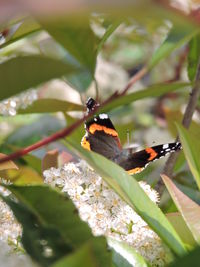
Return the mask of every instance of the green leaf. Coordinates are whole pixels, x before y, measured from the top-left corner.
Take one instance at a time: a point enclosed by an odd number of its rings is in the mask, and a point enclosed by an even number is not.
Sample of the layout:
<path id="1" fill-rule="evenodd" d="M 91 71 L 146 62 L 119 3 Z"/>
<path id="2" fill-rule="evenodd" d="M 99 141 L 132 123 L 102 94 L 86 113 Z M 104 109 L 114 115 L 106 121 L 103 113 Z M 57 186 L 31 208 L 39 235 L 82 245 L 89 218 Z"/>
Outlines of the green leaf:
<path id="1" fill-rule="evenodd" d="M 37 261 L 40 265 L 40 266 L 47 267 L 61 257 L 68 253 L 72 252 L 73 248 L 71 244 L 65 240 L 63 238 L 60 232 L 55 228 L 47 224 L 42 223 L 38 215 L 37 215 L 30 209 L 25 205 L 22 204 L 15 201 L 10 197 L 3 197 L 3 200 L 9 205 L 13 212 L 17 220 L 22 224 L 23 230 L 21 241 L 24 248 L 33 260 Z"/>
<path id="2" fill-rule="evenodd" d="M 85 222 L 81 221 L 75 208 L 71 200 L 54 190 L 46 186 L 16 186 L 12 185 L 8 186 L 9 190 L 13 193 L 22 204 L 27 206 L 38 218 L 41 223 L 51 226 L 57 229 L 60 233 L 65 241 L 69 243 L 74 247 L 79 247 L 85 242 L 92 237 L 91 231 Z"/>
<path id="3" fill-rule="evenodd" d="M 143 190 L 135 179 L 129 175 L 120 167 L 114 163 L 105 158 L 100 155 L 93 152 L 84 150 L 81 146 L 75 143 L 70 143 L 69 148 L 79 153 L 81 157 L 88 161 L 89 164 L 100 174 L 110 187 L 114 189 L 118 193 L 120 197 L 128 203 L 148 224 L 163 240 L 176 254 L 181 255 L 185 253 L 185 248 L 182 242 L 177 234 L 174 229 L 168 221 L 165 216 L 155 203 L 152 202 Z"/>
<path id="4" fill-rule="evenodd" d="M 153 68 L 156 65 L 163 59 L 170 55 L 174 50 L 181 47 L 186 43 L 190 41 L 193 37 L 199 33 L 199 29 L 194 29 L 192 32 L 191 29 L 188 31 L 181 31 L 183 32 L 177 31 L 178 30 L 174 27 L 173 27 L 168 36 L 161 46 L 156 50 L 147 66 L 149 70 Z"/>
<path id="5" fill-rule="evenodd" d="M 24 109 L 20 109 L 18 110 L 18 114 L 41 113 L 60 112 L 77 111 L 83 110 L 83 107 L 80 105 L 70 102 L 62 100 L 56 99 L 47 99 L 43 98 L 45 99 L 39 99 L 35 101 L 30 105 Z"/>
<path id="6" fill-rule="evenodd" d="M 72 21 L 69 19 L 63 18 L 61 19 L 44 21 L 40 20 L 40 22 L 44 29 L 64 48 L 75 58 L 78 62 L 89 70 L 93 76 L 94 74 L 96 64 L 97 46 L 97 39 L 91 29 L 89 25 L 89 20 L 86 24 L 86 20 L 83 24 Z"/>
<path id="7" fill-rule="evenodd" d="M 0 78 L 1 82 L 0 87 L 1 94 L 0 96 L 0 100 L 10 97 L 32 87 L 38 86 L 38 85 L 51 79 L 60 77 L 67 74 L 75 72 L 75 68 L 62 62 L 58 60 L 53 59 L 40 56 L 25 56 L 13 58 L 0 64 Z"/>
<path id="8" fill-rule="evenodd" d="M 68 256 L 62 258 L 50 267 L 67 267 L 65 266 L 74 267 L 78 267 L 83 266 L 84 262 L 84 266 L 91 267 L 104 266 L 106 267 L 111 266 L 111 253 L 106 252 L 107 243 L 103 237 L 99 237 L 99 238 L 92 239 L 86 243 L 73 253 L 72 253 Z M 105 254 L 101 253 L 104 252 Z"/>
<path id="9" fill-rule="evenodd" d="M 163 84 L 156 84 L 148 87 L 148 88 L 129 94 L 113 100 L 113 101 L 106 105 L 102 108 L 100 110 L 101 112 L 105 112 L 113 109 L 117 107 L 119 107 L 123 105 L 126 105 L 135 101 L 140 100 L 145 98 L 156 97 L 160 96 L 166 93 L 171 92 L 182 89 L 186 87 L 191 85 L 191 83 L 184 83 L 180 82 L 182 83 Z"/>
<path id="10" fill-rule="evenodd" d="M 166 216 L 169 221 L 173 226 L 179 235 L 182 241 L 186 244 L 192 247 L 193 247 L 197 244 L 196 243 L 195 239 L 194 239 L 192 234 L 188 227 L 183 218 L 179 212 L 173 212 L 175 213 L 170 213 L 166 214 Z"/>
<path id="11" fill-rule="evenodd" d="M 193 235 L 194 239 L 199 243 L 200 243 L 200 206 L 193 201 L 178 189 L 175 185 L 170 178 L 165 175 L 161 175 L 162 178 L 174 202 L 183 217 L 185 221 L 185 222 Z"/>
<path id="12" fill-rule="evenodd" d="M 113 21 L 107 28 L 105 32 L 98 45 L 97 52 L 99 53 L 101 51 L 102 47 L 107 40 L 110 36 L 119 26 L 122 22 L 121 20 L 115 20 L 117 21 Z"/>
<path id="13" fill-rule="evenodd" d="M 188 76 L 190 80 L 190 81 L 194 81 L 196 74 L 196 72 L 198 64 L 200 57 L 200 34 L 199 34 L 195 36 L 194 36 L 190 42 L 189 41 L 189 46 L 188 63 L 187 69 L 188 73 Z"/>
<path id="14" fill-rule="evenodd" d="M 150 266 L 139 253 L 136 252 L 134 248 L 128 245 L 127 243 L 118 241 L 112 238 L 108 238 L 108 243 L 111 248 L 112 248 L 113 260 L 114 263 L 116 267 L 129 267 L 134 265 L 136 267 L 145 267 Z"/>
<path id="15" fill-rule="evenodd" d="M 200 166 L 199 162 L 200 156 L 200 143 L 199 138 L 198 138 L 193 134 L 187 130 L 182 126 L 177 124 L 177 127 L 182 145 L 185 156 L 189 165 L 191 171 L 194 177 L 198 187 L 200 190 Z"/>
<path id="16" fill-rule="evenodd" d="M 195 248 L 195 249 L 191 251 L 183 257 L 178 259 L 168 266 L 169 267 L 199 267 L 200 257 L 200 247 L 199 247 Z"/>

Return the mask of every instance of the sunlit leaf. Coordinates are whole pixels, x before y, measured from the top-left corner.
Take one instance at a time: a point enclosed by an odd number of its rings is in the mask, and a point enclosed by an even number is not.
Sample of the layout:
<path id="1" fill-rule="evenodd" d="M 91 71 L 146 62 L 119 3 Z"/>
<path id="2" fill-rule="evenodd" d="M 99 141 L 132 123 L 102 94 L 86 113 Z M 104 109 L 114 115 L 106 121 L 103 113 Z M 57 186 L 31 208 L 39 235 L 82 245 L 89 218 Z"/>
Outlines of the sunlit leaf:
<path id="1" fill-rule="evenodd" d="M 38 184 L 43 184 L 43 178 L 33 169 L 28 166 L 20 166 L 19 170 L 6 170 L 8 171 L 4 174 L 6 179 L 8 179 L 13 183 L 19 185 L 28 185 L 33 184 L 31 185 Z"/>
<path id="2" fill-rule="evenodd" d="M 111 248 L 113 248 L 112 252 L 113 254 L 113 261 L 116 267 L 128 267 L 132 266 L 139 267 L 145 267 L 150 266 L 139 253 L 136 252 L 134 248 L 128 245 L 127 243 L 118 241 L 112 238 L 108 238 L 108 243 Z"/>
<path id="3" fill-rule="evenodd" d="M 30 105 L 24 109 L 20 109 L 18 110 L 18 114 L 40 113 L 44 113 L 57 112 L 62 111 L 60 112 L 76 111 L 83 110 L 83 107 L 80 105 L 70 102 L 62 100 L 56 99 L 49 99 L 45 98 L 43 99 L 39 99 L 35 101 Z"/>
<path id="4" fill-rule="evenodd" d="M 192 246 L 192 247 L 196 245 L 195 239 L 194 239 L 192 234 L 188 227 L 183 218 L 179 212 L 174 212 L 176 213 L 170 213 L 166 214 L 167 219 L 168 219 L 175 229 L 179 235 L 182 241 L 186 244 Z"/>
<path id="5" fill-rule="evenodd" d="M 0 171 L 4 170 L 13 169 L 17 169 L 18 171 L 18 168 L 16 164 L 12 161 L 10 160 L 11 161 L 7 161 L 5 162 L 0 164 Z M 6 155 L 7 157 L 7 155 L 0 153 L 0 159 L 4 158 Z"/>
<path id="6" fill-rule="evenodd" d="M 194 239 L 199 243 L 200 243 L 200 206 L 193 201 L 189 198 L 177 188 L 170 178 L 165 175 L 161 175 L 164 182 L 172 198 L 185 221 L 185 222 L 193 235 Z"/>
<path id="7" fill-rule="evenodd" d="M 0 88 L 1 93 L 0 96 L 0 100 L 4 99 L 21 92 L 32 87 L 35 87 L 40 84 L 54 78 L 60 77 L 67 74 L 75 72 L 75 68 L 60 61 L 55 59 L 38 56 L 23 56 L 19 57 L 13 58 L 0 64 L 0 81 L 1 79 Z"/>
<path id="8" fill-rule="evenodd" d="M 200 156 L 200 143 L 199 138 L 198 138 L 193 134 L 187 130 L 182 126 L 177 124 L 177 126 L 180 138 L 183 148 L 184 153 L 188 163 L 191 171 L 194 177 L 199 189 L 200 189 L 200 166 L 199 162 Z"/>
<path id="9" fill-rule="evenodd" d="M 188 73 L 188 78 L 189 76 L 190 81 L 194 81 L 196 74 L 198 64 L 200 56 L 200 36 L 199 34 L 195 36 L 194 36 L 190 42 L 189 45 L 188 63 L 187 69 Z"/>
<path id="10" fill-rule="evenodd" d="M 153 203 L 145 193 L 136 180 L 125 172 L 122 168 L 107 159 L 96 153 L 87 151 L 81 148 L 79 144 L 71 143 L 70 141 L 71 145 L 68 144 L 70 149 L 74 150 L 80 154 L 82 159 L 83 158 L 88 161 L 88 162 L 103 178 L 108 184 L 111 187 L 118 193 L 120 197 L 124 200 L 132 207 L 136 210 L 136 211 L 149 225 L 166 243 L 173 251 L 179 255 L 185 254 L 185 248 L 182 242 L 177 234 L 174 229 L 168 221 L 164 215 L 155 203 Z"/>

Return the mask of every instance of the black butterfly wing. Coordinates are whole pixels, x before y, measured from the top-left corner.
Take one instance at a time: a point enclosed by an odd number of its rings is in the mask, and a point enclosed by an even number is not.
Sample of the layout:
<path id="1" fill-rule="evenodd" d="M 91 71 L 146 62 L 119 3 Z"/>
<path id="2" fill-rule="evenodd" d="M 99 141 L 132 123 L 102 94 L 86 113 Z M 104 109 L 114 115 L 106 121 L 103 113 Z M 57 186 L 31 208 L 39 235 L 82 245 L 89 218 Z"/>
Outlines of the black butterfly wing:
<path id="1" fill-rule="evenodd" d="M 131 149 L 124 149 L 122 153 L 124 154 L 118 158 L 118 162 L 117 163 L 122 167 L 130 174 L 138 173 L 140 172 L 150 163 L 165 156 L 169 153 L 171 153 L 177 151 L 181 149 L 181 143 L 177 142 L 175 143 L 171 143 L 160 145 L 158 145 L 153 147 L 149 147 L 143 150 L 134 153 L 133 154 Z"/>
<path id="2" fill-rule="evenodd" d="M 117 132 L 115 128 L 107 114 L 100 114 L 99 116 L 95 116 L 94 118 L 90 120 L 85 123 L 86 134 L 85 135 L 82 139 L 81 144 L 85 149 L 91 150 L 100 154 L 104 156 L 109 159 L 114 160 L 115 157 L 120 154 L 120 153 L 122 149 L 119 137 Z"/>

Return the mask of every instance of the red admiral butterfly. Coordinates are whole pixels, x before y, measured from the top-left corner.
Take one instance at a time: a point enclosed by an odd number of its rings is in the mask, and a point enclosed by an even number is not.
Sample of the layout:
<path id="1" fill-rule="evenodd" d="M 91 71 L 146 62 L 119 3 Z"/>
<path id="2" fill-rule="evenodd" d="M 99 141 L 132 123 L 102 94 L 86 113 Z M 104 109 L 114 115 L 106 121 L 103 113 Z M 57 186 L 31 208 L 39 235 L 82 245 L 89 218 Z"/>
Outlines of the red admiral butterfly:
<path id="1" fill-rule="evenodd" d="M 81 143 L 82 147 L 88 150 L 91 150 L 100 154 L 113 161 L 125 169 L 129 174 L 133 174 L 141 172 L 149 163 L 162 157 L 163 157 L 169 153 L 174 152 L 181 149 L 181 143 L 178 142 L 159 145 L 147 148 L 143 150 L 134 153 L 132 148 L 123 149 L 120 142 L 117 131 L 116 130 L 107 114 L 100 114 L 97 116 L 95 116 L 91 119 L 85 122 L 85 127 L 86 133 L 83 137 Z M 99 104 L 93 99 L 90 97 L 86 103 L 88 113 L 95 109 Z"/>

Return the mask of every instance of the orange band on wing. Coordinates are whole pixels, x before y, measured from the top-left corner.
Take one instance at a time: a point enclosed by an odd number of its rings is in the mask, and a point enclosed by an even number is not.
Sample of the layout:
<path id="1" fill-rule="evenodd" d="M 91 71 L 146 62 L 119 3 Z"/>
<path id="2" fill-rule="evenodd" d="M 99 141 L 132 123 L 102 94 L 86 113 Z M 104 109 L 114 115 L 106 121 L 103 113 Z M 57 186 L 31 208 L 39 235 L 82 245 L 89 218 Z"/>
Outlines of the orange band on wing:
<path id="1" fill-rule="evenodd" d="M 89 130 L 90 133 L 93 134 L 96 132 L 94 131 L 103 131 L 107 134 L 114 136 L 118 136 L 118 134 L 114 129 L 108 128 L 105 126 L 99 125 L 95 123 L 94 123 L 90 125 Z"/>
<path id="2" fill-rule="evenodd" d="M 143 171 L 144 168 L 142 167 L 138 167 L 127 171 L 128 174 L 135 174 L 140 172 Z"/>
<path id="3" fill-rule="evenodd" d="M 85 136 L 82 138 L 81 145 L 84 149 L 91 150 L 90 145 L 90 144 L 87 140 Z"/>
<path id="4" fill-rule="evenodd" d="M 148 161 L 150 161 L 154 159 L 158 154 L 153 148 L 146 148 L 145 150 L 149 155 L 150 153 L 150 155 L 148 159 Z"/>

